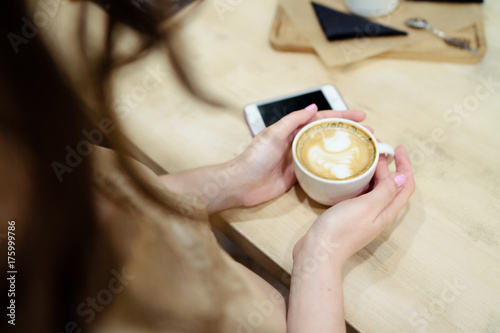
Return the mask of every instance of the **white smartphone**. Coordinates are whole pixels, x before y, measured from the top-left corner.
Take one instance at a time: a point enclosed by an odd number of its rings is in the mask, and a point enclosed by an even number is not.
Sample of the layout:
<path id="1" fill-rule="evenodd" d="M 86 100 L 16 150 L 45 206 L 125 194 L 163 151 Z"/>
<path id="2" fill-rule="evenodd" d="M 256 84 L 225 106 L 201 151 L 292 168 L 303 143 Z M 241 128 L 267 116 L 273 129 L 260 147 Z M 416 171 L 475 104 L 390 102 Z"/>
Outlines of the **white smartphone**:
<path id="1" fill-rule="evenodd" d="M 326 110 L 330 109 L 337 110 L 347 110 L 347 106 L 342 99 L 336 88 L 331 85 L 325 85 L 313 88 L 283 96 L 247 105 L 244 109 L 245 117 L 248 125 L 251 131 L 254 136 L 267 127 L 273 124 L 286 115 L 294 111 L 303 109 L 309 105 L 314 103 L 318 106 L 318 110 Z"/>

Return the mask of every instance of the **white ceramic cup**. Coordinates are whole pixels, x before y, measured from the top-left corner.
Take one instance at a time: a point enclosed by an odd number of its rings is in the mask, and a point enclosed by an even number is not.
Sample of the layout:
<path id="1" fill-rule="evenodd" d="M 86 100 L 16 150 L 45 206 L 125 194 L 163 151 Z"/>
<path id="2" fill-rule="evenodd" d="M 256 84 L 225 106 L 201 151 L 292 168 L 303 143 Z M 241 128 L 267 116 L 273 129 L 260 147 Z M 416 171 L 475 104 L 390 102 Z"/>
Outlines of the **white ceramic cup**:
<path id="1" fill-rule="evenodd" d="M 328 118 L 312 122 L 302 128 L 295 137 L 292 144 L 293 161 L 295 173 L 298 181 L 305 193 L 314 200 L 322 204 L 331 206 L 344 200 L 358 196 L 366 189 L 375 172 L 376 167 L 378 163 L 380 154 L 386 154 L 388 164 L 392 162 L 394 155 L 394 149 L 389 145 L 382 143 L 377 143 L 376 139 L 370 131 L 363 126 L 353 121 L 340 118 Z M 321 124 L 331 122 L 340 122 L 349 124 L 363 131 L 373 141 L 375 148 L 375 157 L 371 166 L 363 173 L 353 178 L 342 180 L 333 180 L 320 177 L 312 173 L 301 164 L 298 158 L 296 148 L 299 140 L 302 134 L 312 127 Z"/>
<path id="2" fill-rule="evenodd" d="M 345 4 L 351 12 L 357 15 L 367 17 L 376 17 L 386 15 L 392 12 L 396 9 L 399 4 L 399 0 L 345 0 Z"/>

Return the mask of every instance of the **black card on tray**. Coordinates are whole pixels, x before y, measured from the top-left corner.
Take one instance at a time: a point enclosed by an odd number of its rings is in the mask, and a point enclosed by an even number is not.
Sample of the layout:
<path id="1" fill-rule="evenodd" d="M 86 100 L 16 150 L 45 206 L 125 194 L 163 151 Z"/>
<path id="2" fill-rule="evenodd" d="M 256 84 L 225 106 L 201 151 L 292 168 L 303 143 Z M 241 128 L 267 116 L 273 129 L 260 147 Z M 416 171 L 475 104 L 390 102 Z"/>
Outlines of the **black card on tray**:
<path id="1" fill-rule="evenodd" d="M 326 36 L 329 41 L 346 39 L 360 37 L 394 36 L 403 35 L 407 35 L 407 33 L 390 27 L 378 24 L 355 15 L 351 15 L 344 13 L 314 2 L 312 2 L 316 15 Z"/>

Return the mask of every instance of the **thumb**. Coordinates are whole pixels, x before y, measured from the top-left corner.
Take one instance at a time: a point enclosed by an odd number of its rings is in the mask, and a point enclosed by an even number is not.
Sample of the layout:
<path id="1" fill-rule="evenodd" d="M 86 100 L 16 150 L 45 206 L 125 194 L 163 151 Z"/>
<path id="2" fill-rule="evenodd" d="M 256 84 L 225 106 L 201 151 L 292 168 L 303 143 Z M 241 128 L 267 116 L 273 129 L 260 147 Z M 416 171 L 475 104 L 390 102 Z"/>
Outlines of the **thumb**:
<path id="1" fill-rule="evenodd" d="M 371 207 L 371 213 L 374 215 L 371 217 L 375 218 L 390 204 L 406 181 L 407 179 L 404 174 L 394 174 L 387 177 L 383 180 L 378 183 L 373 190 L 363 196 L 366 203 L 368 203 L 367 207 Z"/>
<path id="2" fill-rule="evenodd" d="M 316 104 L 312 104 L 307 107 L 301 110 L 296 111 L 292 112 L 278 121 L 278 122 L 273 125 L 280 137 L 285 138 L 289 137 L 291 133 L 295 135 L 299 128 L 308 123 L 314 116 L 318 110 Z"/>

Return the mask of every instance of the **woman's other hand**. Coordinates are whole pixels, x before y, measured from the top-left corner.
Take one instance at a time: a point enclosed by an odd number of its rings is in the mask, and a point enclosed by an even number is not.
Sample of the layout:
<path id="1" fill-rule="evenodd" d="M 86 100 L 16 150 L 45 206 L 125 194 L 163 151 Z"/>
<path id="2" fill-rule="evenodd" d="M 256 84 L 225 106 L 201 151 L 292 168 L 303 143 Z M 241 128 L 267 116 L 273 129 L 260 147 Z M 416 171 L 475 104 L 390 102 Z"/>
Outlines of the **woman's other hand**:
<path id="1" fill-rule="evenodd" d="M 335 260 L 343 265 L 349 257 L 365 246 L 380 234 L 395 218 L 408 201 L 415 189 L 415 184 L 412 169 L 407 152 L 403 146 L 398 146 L 395 150 L 396 173 L 390 175 L 385 157 L 381 157 L 374 176 L 373 189 L 367 193 L 358 197 L 344 201 L 326 210 L 313 224 L 306 235 L 295 245 L 294 256 L 309 247 L 309 243 L 315 243 L 322 242 L 330 248 L 335 248 Z"/>
<path id="2" fill-rule="evenodd" d="M 344 118 L 359 122 L 365 119 L 365 114 L 361 111 L 339 111 L 327 110 L 318 112 L 316 105 L 312 104 L 305 109 L 293 112 L 283 118 L 257 135 L 243 153 L 235 158 L 242 171 L 241 180 L 243 195 L 242 202 L 243 206 L 253 206 L 272 199 L 284 193 L 296 182 L 291 151 L 291 145 L 296 134 L 303 126 L 314 120 L 325 118 Z"/>
<path id="3" fill-rule="evenodd" d="M 364 195 L 344 201 L 326 210 L 312 225 L 304 237 L 299 240 L 293 250 L 293 263 L 289 309 L 288 314 L 288 332 L 345 332 L 342 281 L 342 269 L 346 261 L 380 234 L 394 219 L 408 201 L 415 188 L 413 173 L 407 153 L 400 145 L 395 151 L 396 173 L 390 175 L 385 158 L 381 157 L 375 173 L 373 189 Z"/>

